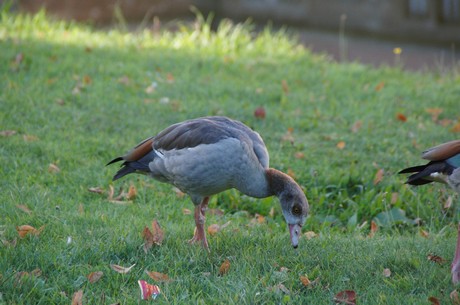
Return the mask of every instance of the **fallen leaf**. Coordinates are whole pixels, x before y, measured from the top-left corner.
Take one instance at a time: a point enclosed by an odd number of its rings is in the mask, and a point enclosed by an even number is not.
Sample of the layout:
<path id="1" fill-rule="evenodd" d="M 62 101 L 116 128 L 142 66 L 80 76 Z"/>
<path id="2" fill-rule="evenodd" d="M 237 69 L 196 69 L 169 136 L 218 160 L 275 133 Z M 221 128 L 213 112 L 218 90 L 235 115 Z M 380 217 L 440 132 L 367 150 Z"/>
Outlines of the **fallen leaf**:
<path id="1" fill-rule="evenodd" d="M 391 196 L 391 200 L 390 203 L 392 204 L 396 204 L 397 201 L 399 196 L 399 193 L 395 192 L 393 192 Z"/>
<path id="2" fill-rule="evenodd" d="M 60 171 L 60 169 L 56 164 L 52 163 L 50 164 L 49 164 L 48 168 L 48 172 L 53 173 L 59 173 Z"/>
<path id="3" fill-rule="evenodd" d="M 336 145 L 337 148 L 341 150 L 345 148 L 346 144 L 344 141 L 339 141 Z"/>
<path id="4" fill-rule="evenodd" d="M 294 155 L 295 158 L 297 159 L 301 159 L 305 158 L 305 154 L 302 152 L 296 152 Z"/>
<path id="5" fill-rule="evenodd" d="M 92 82 L 92 80 L 90 76 L 89 75 L 85 75 L 84 77 L 83 75 L 83 84 L 88 85 L 90 85 Z"/>
<path id="6" fill-rule="evenodd" d="M 300 276 L 300 280 L 303 286 L 307 287 L 308 286 L 312 283 L 311 282 L 308 278 L 307 276 Z"/>
<path id="7" fill-rule="evenodd" d="M 282 80 L 281 83 L 282 89 L 285 94 L 288 94 L 289 92 L 289 88 L 286 80 Z"/>
<path id="8" fill-rule="evenodd" d="M 177 197 L 182 199 L 183 198 L 184 198 L 186 194 L 176 187 L 173 187 L 173 191 L 175 192 Z"/>
<path id="9" fill-rule="evenodd" d="M 38 236 L 43 230 L 45 226 L 43 226 L 38 229 L 35 228 L 29 225 L 20 225 L 22 226 L 17 226 L 16 229 L 20 237 L 20 238 L 24 238 L 25 236 L 29 234 Z"/>
<path id="10" fill-rule="evenodd" d="M 375 235 L 375 234 L 378 230 L 378 226 L 376 222 L 372 220 L 371 223 L 370 233 L 368 235 L 369 238 L 373 238 Z"/>
<path id="11" fill-rule="evenodd" d="M 127 193 L 126 198 L 127 200 L 131 200 L 135 198 L 137 195 L 137 190 L 134 185 L 132 185 L 129 187 L 128 194 Z"/>
<path id="12" fill-rule="evenodd" d="M 102 278 L 103 274 L 103 272 L 101 271 L 97 271 L 95 272 L 91 272 L 87 277 L 90 283 L 94 283 L 98 281 Z"/>
<path id="13" fill-rule="evenodd" d="M 389 277 L 391 276 L 391 270 L 389 268 L 385 268 L 383 271 L 383 276 L 388 278 Z"/>
<path id="14" fill-rule="evenodd" d="M 4 246 L 13 248 L 16 247 L 17 243 L 17 238 L 15 238 L 11 241 L 5 240 L 6 239 L 1 239 L 1 243 L 2 242 Z"/>
<path id="15" fill-rule="evenodd" d="M 456 305 L 460 305 L 460 298 L 459 294 L 457 290 L 453 290 L 450 294 L 450 298 L 453 304 Z"/>
<path id="16" fill-rule="evenodd" d="M 453 132 L 460 132 L 460 121 L 458 122 L 452 127 L 450 131 Z"/>
<path id="17" fill-rule="evenodd" d="M 226 258 L 220 267 L 219 270 L 219 275 L 222 276 L 226 274 L 229 270 L 231 265 L 229 260 L 227 259 Z"/>
<path id="18" fill-rule="evenodd" d="M 453 198 L 452 196 L 448 196 L 448 197 L 445 203 L 444 204 L 443 208 L 446 210 L 451 208 L 453 202 Z"/>
<path id="19" fill-rule="evenodd" d="M 144 240 L 144 244 L 143 248 L 145 253 L 147 253 L 149 249 L 153 246 L 154 240 L 153 242 L 154 236 L 153 234 L 148 227 L 145 227 L 142 233 L 143 238 Z"/>
<path id="20" fill-rule="evenodd" d="M 191 210 L 187 209 L 188 208 L 183 208 L 182 212 L 183 212 L 184 215 L 191 215 L 192 214 Z"/>
<path id="21" fill-rule="evenodd" d="M 255 117 L 261 119 L 265 119 L 266 115 L 266 112 L 264 107 L 259 107 L 255 109 L 254 114 Z"/>
<path id="22" fill-rule="evenodd" d="M 396 117 L 399 121 L 404 122 L 408 121 L 407 120 L 407 117 L 403 114 L 401 113 L 397 113 Z"/>
<path id="23" fill-rule="evenodd" d="M 376 88 L 374 88 L 376 92 L 377 92 L 381 91 L 384 87 L 385 86 L 385 82 L 381 81 L 383 82 L 378 83 L 375 87 Z"/>
<path id="24" fill-rule="evenodd" d="M 175 82 L 175 79 L 172 73 L 167 73 L 166 78 L 167 82 L 170 83 L 170 84 Z"/>
<path id="25" fill-rule="evenodd" d="M 102 194 L 104 193 L 104 190 L 100 187 L 91 187 L 87 189 L 89 190 L 87 191 L 95 193 Z"/>
<path id="26" fill-rule="evenodd" d="M 270 210 L 269 215 L 269 216 L 273 218 L 275 214 L 275 210 L 273 206 Z"/>
<path id="27" fill-rule="evenodd" d="M 446 263 L 446 260 L 443 258 L 439 256 L 430 254 L 427 257 L 427 259 L 433 262 L 440 264 Z"/>
<path id="28" fill-rule="evenodd" d="M 258 224 L 262 224 L 265 223 L 265 217 L 262 215 L 256 213 L 255 216 L 256 221 Z"/>
<path id="29" fill-rule="evenodd" d="M 382 168 L 378 169 L 375 175 L 373 182 L 374 185 L 376 185 L 381 182 L 384 176 L 384 169 L 380 169 Z"/>
<path id="30" fill-rule="evenodd" d="M 12 136 L 18 133 L 16 132 L 18 131 L 12 130 L 2 130 L 4 131 L 0 131 L 0 136 L 7 137 Z"/>
<path id="31" fill-rule="evenodd" d="M 294 139 L 293 132 L 292 128 L 289 128 L 287 132 L 282 136 L 281 140 L 286 142 L 290 142 L 292 144 L 294 143 Z"/>
<path id="32" fill-rule="evenodd" d="M 432 305 L 440 305 L 440 303 L 439 299 L 433 296 L 431 296 L 427 299 L 431 302 Z"/>
<path id="33" fill-rule="evenodd" d="M 286 294 L 290 294 L 290 293 L 289 289 L 286 288 L 284 284 L 281 283 L 273 287 L 273 289 L 275 292 L 279 292 L 280 291 Z"/>
<path id="34" fill-rule="evenodd" d="M 344 304 L 355 305 L 356 303 L 356 295 L 355 291 L 351 290 L 344 290 L 346 291 L 342 291 L 336 294 L 333 300 L 335 301 L 333 302 Z"/>
<path id="35" fill-rule="evenodd" d="M 108 198 L 108 199 L 110 202 L 113 198 L 114 193 L 114 189 L 112 185 L 109 185 Z"/>
<path id="36" fill-rule="evenodd" d="M 34 135 L 23 135 L 23 138 L 25 142 L 33 142 L 38 140 L 38 137 Z"/>
<path id="37" fill-rule="evenodd" d="M 220 226 L 217 224 L 211 224 L 207 229 L 208 233 L 212 236 L 216 234 L 220 231 Z"/>
<path id="38" fill-rule="evenodd" d="M 425 111 L 430 114 L 433 122 L 438 122 L 439 115 L 443 112 L 443 109 L 439 108 L 429 108 L 425 109 Z"/>
<path id="39" fill-rule="evenodd" d="M 145 90 L 146 93 L 149 94 L 153 93 L 156 89 L 157 88 L 157 84 L 156 82 L 152 82 Z"/>
<path id="40" fill-rule="evenodd" d="M 118 79 L 118 83 L 125 85 L 129 85 L 130 83 L 131 82 L 129 77 L 125 75 L 123 76 Z"/>
<path id="41" fill-rule="evenodd" d="M 153 232 L 152 230 L 153 236 L 153 243 L 160 246 L 164 238 L 164 233 L 159 224 L 157 220 L 154 220 L 152 224 L 152 226 Z"/>
<path id="42" fill-rule="evenodd" d="M 168 275 L 159 272 L 151 271 L 146 271 L 148 270 L 144 271 L 149 275 L 149 277 L 156 281 L 163 282 L 167 282 L 171 281 Z"/>
<path id="43" fill-rule="evenodd" d="M 82 302 L 83 296 L 83 290 L 79 290 L 73 294 L 71 305 L 81 305 L 84 303 Z"/>
<path id="44" fill-rule="evenodd" d="M 17 207 L 17 208 L 30 215 L 32 212 L 26 205 L 20 204 L 15 206 Z"/>
<path id="45" fill-rule="evenodd" d="M 429 233 L 426 231 L 422 229 L 420 229 L 419 233 L 422 237 L 427 238 L 429 237 Z"/>
<path id="46" fill-rule="evenodd" d="M 307 239 L 308 240 L 309 240 L 318 236 L 315 232 L 311 231 L 308 231 L 304 233 L 304 235 Z"/>
<path id="47" fill-rule="evenodd" d="M 351 130 L 353 133 L 357 133 L 360 129 L 362 126 L 362 121 L 359 120 L 357 121 L 351 126 Z"/>
<path id="48" fill-rule="evenodd" d="M 136 264 L 133 264 L 133 265 L 129 267 L 125 267 L 114 264 L 111 264 L 110 266 L 112 269 L 113 270 L 119 273 L 124 274 L 128 273 Z"/>
<path id="49" fill-rule="evenodd" d="M 221 210 L 216 208 L 212 208 L 207 211 L 207 214 L 216 216 L 220 216 L 224 215 L 224 211 Z"/>

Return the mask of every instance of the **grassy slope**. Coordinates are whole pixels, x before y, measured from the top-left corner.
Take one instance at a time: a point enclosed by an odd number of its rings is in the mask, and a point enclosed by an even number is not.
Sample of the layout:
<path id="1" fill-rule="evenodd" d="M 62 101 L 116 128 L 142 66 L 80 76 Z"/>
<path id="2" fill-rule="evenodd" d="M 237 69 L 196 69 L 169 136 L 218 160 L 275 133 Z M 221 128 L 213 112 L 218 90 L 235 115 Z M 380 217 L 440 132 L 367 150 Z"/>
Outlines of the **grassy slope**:
<path id="1" fill-rule="evenodd" d="M 448 194 L 439 186 L 414 190 L 403 185 L 403 178 L 395 175 L 400 168 L 419 162 L 419 150 L 457 136 L 448 130 L 458 119 L 459 78 L 451 75 L 411 74 L 388 68 L 373 69 L 357 64 L 336 64 L 296 47 L 282 34 L 263 33 L 255 41 L 245 26 L 223 26 L 215 36 L 204 23 L 194 30 L 185 28 L 174 34 L 166 33 L 153 36 L 148 32 L 133 34 L 95 32 L 84 27 L 49 21 L 40 16 L 34 18 L 13 16 L 4 12 L 0 27 L 0 93 L 0 130 L 17 130 L 17 135 L 0 138 L 1 177 L 0 188 L 1 239 L 12 241 L 17 235 L 15 227 L 19 225 L 46 226 L 40 236 L 20 239 L 16 247 L 0 246 L 0 303 L 69 303 L 72 293 L 83 288 L 85 303 L 138 303 L 137 279 L 147 279 L 144 269 L 167 273 L 174 281 L 160 284 L 163 292 L 158 303 L 299 303 L 330 304 L 335 293 L 345 289 L 355 289 L 360 303 L 424 303 L 430 295 L 446 300 L 452 288 L 448 265 L 436 265 L 426 260 L 427 253 L 435 253 L 450 260 L 456 235 L 457 205 L 444 212 L 442 206 Z M 290 168 L 307 193 L 313 210 L 305 229 L 320 232 L 320 237 L 308 241 L 304 238 L 297 252 L 288 247 L 287 232 L 275 199 L 252 200 L 230 191 L 215 197 L 212 203 L 227 211 L 224 216 L 208 216 L 208 223 L 231 224 L 210 241 L 212 252 L 209 256 L 198 247 L 189 247 L 185 242 L 192 234 L 193 222 L 191 216 L 182 214 L 182 207 L 193 208 L 187 198 L 179 199 L 169 186 L 133 176 L 116 183 L 114 187 L 136 185 L 139 196 L 129 205 L 113 205 L 105 197 L 87 191 L 88 187 L 100 186 L 107 190 L 115 168 L 104 168 L 106 162 L 169 124 L 188 118 L 213 114 L 225 115 L 241 120 L 260 132 L 271 151 L 271 165 L 285 171 Z M 431 232 L 428 240 L 419 236 L 417 227 L 394 222 L 392 228 L 381 229 L 373 239 L 366 238 L 371 219 L 394 207 L 402 209 L 410 219 L 421 218 L 424 230 Z M 143 254 L 141 231 L 154 218 L 158 219 L 166 233 L 164 245 Z M 271 205 L 276 206 L 274 218 L 267 217 L 264 224 L 250 225 L 251 215 L 232 212 L 242 209 L 267 215 Z M 448 126 L 437 125 L 425 109 L 435 107 L 444 109 L 440 119 L 453 120 Z M 137 264 L 131 273 L 122 276 L 109 269 L 111 263 L 125 265 Z M 312 279 L 319 277 L 321 284 L 311 289 L 303 288 L 298 277 L 306 274 Z M 16 282 L 16 272 L 42 269 L 42 275 Z M 104 271 L 104 277 L 96 284 L 89 284 L 85 275 L 98 270 Z M 218 277 L 218 268 L 226 257 L 232 262 L 227 276 Z M 268 111 L 266 120 L 254 119 L 253 110 L 262 105 Z M 386 170 L 383 180 L 374 187 L 373 182 L 378 167 Z M 281 283 L 291 292 L 288 296 L 271 288 Z M 294 143 L 281 140 L 290 127 Z M 47 172 L 50 162 L 62 169 L 59 173 Z M 23 203 L 33 211 L 30 215 L 15 207 Z M 357 132 L 351 132 L 351 126 L 359 120 L 363 124 Z M 153 93 L 147 93 L 146 89 L 153 81 L 158 85 Z M 396 119 L 396 113 L 402 113 L 409 119 L 404 123 Z M 392 270 L 391 278 L 382 277 L 384 267 Z M 347 143 L 342 151 L 335 146 L 340 141 Z M 23 61 L 14 62 L 18 53 L 23 53 Z M 294 158 L 297 152 L 305 153 L 305 158 Z M 392 193 L 399 193 L 396 201 L 391 202 Z M 280 267 L 287 267 L 289 272 L 280 272 Z M 290 89 L 283 91 L 282 80 Z"/>

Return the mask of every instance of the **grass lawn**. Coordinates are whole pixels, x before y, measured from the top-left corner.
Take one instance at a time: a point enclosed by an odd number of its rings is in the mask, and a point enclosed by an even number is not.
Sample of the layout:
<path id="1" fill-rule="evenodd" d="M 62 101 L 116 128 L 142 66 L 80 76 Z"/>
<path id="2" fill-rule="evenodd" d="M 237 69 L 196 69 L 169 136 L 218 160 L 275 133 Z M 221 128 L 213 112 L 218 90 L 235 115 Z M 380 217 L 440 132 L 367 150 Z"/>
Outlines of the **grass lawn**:
<path id="1" fill-rule="evenodd" d="M 403 184 L 404 178 L 396 174 L 401 168 L 419 163 L 421 150 L 458 137 L 460 82 L 457 66 L 447 74 L 430 73 L 418 74 L 387 67 L 375 69 L 355 63 L 339 64 L 305 50 L 283 32 L 262 31 L 256 36 L 249 25 L 223 22 L 216 32 L 211 32 L 207 22 L 198 16 L 194 26 L 180 26 L 176 32 L 142 30 L 132 33 L 114 30 L 102 32 L 83 25 L 52 21 L 42 13 L 35 16 L 14 15 L 3 10 L 0 22 L 0 216 L 0 304 L 69 304 L 75 292 L 83 291 L 83 304 L 141 304 L 138 279 L 158 284 L 162 292 L 152 304 L 331 304 L 339 291 L 354 290 L 359 304 L 429 304 L 430 296 L 448 304 L 453 287 L 449 267 L 454 251 L 459 198 L 444 186 L 436 185 L 414 189 Z M 262 134 L 271 155 L 271 166 L 292 174 L 305 190 L 312 209 L 303 232 L 315 232 L 315 238 L 302 237 L 298 250 L 292 249 L 277 199 L 254 200 L 231 190 L 213 197 L 210 207 L 223 212 L 208 216 L 207 223 L 224 227 L 209 239 L 211 254 L 186 242 L 193 235 L 194 221 L 185 209 L 193 210 L 192 202 L 169 186 L 134 174 L 114 183 L 110 182 L 117 166 L 105 168 L 105 163 L 174 122 L 205 115 L 225 115 L 242 121 Z M 162 244 L 145 252 L 142 232 L 156 218 L 165 234 Z M 169 282 L 152 280 L 145 271 L 154 271 L 169 275 Z M 109 265 L 135 266 L 125 275 L 113 271 Z M 36 228 L 20 239 L 17 229 L 25 224 Z M 138 195 L 114 200 L 121 190 L 128 192 L 130 186 Z M 99 271 L 104 275 L 92 284 L 87 275 Z M 266 119 L 254 117 L 255 108 L 264 107 Z M 221 275 L 219 270 L 225 259 L 231 263 L 227 272 Z M 439 264 L 427 259 L 430 254 L 446 259 Z M 116 190 L 110 200 L 110 185 Z M 98 187 L 103 194 L 88 191 Z M 313 282 L 304 286 L 305 276 Z"/>

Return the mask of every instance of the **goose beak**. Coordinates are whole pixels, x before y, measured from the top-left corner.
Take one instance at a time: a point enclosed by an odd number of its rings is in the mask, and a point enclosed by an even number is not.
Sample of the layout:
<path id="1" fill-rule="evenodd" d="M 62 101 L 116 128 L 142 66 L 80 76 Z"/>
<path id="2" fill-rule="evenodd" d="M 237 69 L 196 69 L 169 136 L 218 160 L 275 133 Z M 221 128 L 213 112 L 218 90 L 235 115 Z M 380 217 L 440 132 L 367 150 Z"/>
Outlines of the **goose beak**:
<path id="1" fill-rule="evenodd" d="M 291 241 L 293 248 L 297 248 L 298 247 L 299 239 L 301 232 L 301 226 L 297 224 L 289 224 L 289 228 Z"/>

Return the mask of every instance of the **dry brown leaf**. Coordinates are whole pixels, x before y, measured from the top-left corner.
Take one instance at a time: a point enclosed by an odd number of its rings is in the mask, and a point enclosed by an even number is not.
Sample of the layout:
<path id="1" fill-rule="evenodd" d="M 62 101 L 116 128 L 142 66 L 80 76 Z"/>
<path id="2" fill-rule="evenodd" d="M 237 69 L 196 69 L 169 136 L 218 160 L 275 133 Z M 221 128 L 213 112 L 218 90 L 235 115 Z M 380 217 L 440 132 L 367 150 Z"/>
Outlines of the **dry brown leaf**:
<path id="1" fill-rule="evenodd" d="M 38 137 L 34 135 L 23 135 L 23 138 L 25 142 L 31 142 L 38 141 Z"/>
<path id="2" fill-rule="evenodd" d="M 212 208 L 207 211 L 207 214 L 215 216 L 222 216 L 224 215 L 224 211 L 221 210 L 216 208 Z"/>
<path id="3" fill-rule="evenodd" d="M 103 272 L 101 271 L 95 271 L 97 272 L 92 272 L 87 276 L 88 280 L 90 283 L 94 283 L 98 281 L 102 278 L 103 274 Z"/>
<path id="4" fill-rule="evenodd" d="M 60 168 L 55 164 L 54 163 L 50 163 L 48 167 L 48 172 L 53 173 L 58 173 L 60 172 Z"/>
<path id="5" fill-rule="evenodd" d="M 226 258 L 220 267 L 219 270 L 219 275 L 222 276 L 228 273 L 229 270 L 231 265 L 229 260 L 227 259 Z"/>
<path id="6" fill-rule="evenodd" d="M 164 233 L 159 224 L 157 220 L 155 220 L 152 222 L 152 226 L 153 232 L 152 230 L 153 236 L 153 243 L 160 246 L 164 238 Z"/>
<path id="7" fill-rule="evenodd" d="M 345 148 L 346 144 L 344 141 L 339 141 L 336 145 L 337 148 L 341 150 Z"/>
<path id="8" fill-rule="evenodd" d="M 126 198 L 127 200 L 131 200 L 135 198 L 137 195 L 137 190 L 134 185 L 132 185 L 129 187 L 128 194 L 127 193 Z"/>
<path id="9" fill-rule="evenodd" d="M 299 151 L 300 152 L 296 152 L 294 155 L 295 158 L 298 159 L 303 159 L 305 158 L 305 154 L 304 153 Z"/>
<path id="10" fill-rule="evenodd" d="M 427 299 L 431 302 L 432 305 L 440 305 L 440 300 L 437 298 L 433 296 L 431 296 Z"/>
<path id="11" fill-rule="evenodd" d="M 286 288 L 284 284 L 281 283 L 272 287 L 272 290 L 276 292 L 282 292 L 286 294 L 290 294 L 290 293 L 289 289 Z"/>
<path id="12" fill-rule="evenodd" d="M 362 125 L 362 121 L 359 120 L 355 122 L 351 127 L 351 131 L 354 133 L 356 133 L 361 129 Z"/>
<path id="13" fill-rule="evenodd" d="M 381 81 L 383 82 L 378 83 L 375 87 L 376 88 L 374 88 L 376 92 L 377 92 L 381 91 L 384 87 L 385 86 L 385 82 Z"/>
<path id="14" fill-rule="evenodd" d="M 304 233 L 304 235 L 307 239 L 308 240 L 309 240 L 318 236 L 315 232 L 311 231 L 308 231 Z"/>
<path id="15" fill-rule="evenodd" d="M 131 270 L 136 264 L 131 265 L 133 266 L 128 267 L 124 267 L 119 265 L 113 264 L 110 265 L 110 266 L 112 270 L 113 270 L 119 273 L 124 274 L 125 274 L 131 271 Z"/>
<path id="16" fill-rule="evenodd" d="M 402 122 L 406 122 L 407 121 L 407 117 L 405 115 L 401 113 L 397 113 L 396 117 L 397 119 L 398 120 Z"/>
<path id="17" fill-rule="evenodd" d="M 283 92 L 286 94 L 290 93 L 289 92 L 289 88 L 286 80 L 283 79 L 281 82 Z"/>
<path id="18" fill-rule="evenodd" d="M 45 226 L 43 226 L 38 229 L 35 228 L 29 225 L 20 225 L 22 226 L 17 226 L 16 229 L 20 237 L 20 238 L 24 238 L 25 236 L 29 234 L 38 236 L 43 231 Z"/>
<path id="19" fill-rule="evenodd" d="M 424 110 L 431 115 L 432 121 L 436 123 L 438 120 L 439 116 L 443 111 L 443 109 L 439 108 L 428 108 Z"/>
<path id="20" fill-rule="evenodd" d="M 211 224 L 207 229 L 208 233 L 212 236 L 216 234 L 220 231 L 220 226 L 217 224 Z"/>
<path id="21" fill-rule="evenodd" d="M 167 282 L 171 281 L 168 275 L 159 272 L 151 271 L 147 271 L 146 269 L 145 273 L 149 275 L 149 277 L 156 281 L 163 282 Z"/>
<path id="22" fill-rule="evenodd" d="M 265 217 L 262 215 L 256 213 L 255 216 L 255 220 L 256 218 L 257 223 L 261 224 L 265 223 Z"/>
<path id="23" fill-rule="evenodd" d="M 191 210 L 187 209 L 188 208 L 183 208 L 182 212 L 183 212 L 184 215 L 188 215 L 192 214 Z"/>
<path id="24" fill-rule="evenodd" d="M 391 276 L 391 270 L 389 268 L 385 268 L 383 271 L 383 276 L 388 278 L 389 277 Z"/>
<path id="25" fill-rule="evenodd" d="M 0 131 L 0 136 L 7 137 L 15 135 L 18 132 L 14 130 L 2 130 L 4 131 Z"/>
<path id="26" fill-rule="evenodd" d="M 372 221 L 371 220 L 371 224 L 370 233 L 368 235 L 369 238 L 373 238 L 375 235 L 375 234 L 378 230 L 378 226 L 376 222 Z"/>
<path id="27" fill-rule="evenodd" d="M 453 197 L 452 196 L 448 196 L 448 197 L 445 203 L 444 204 L 443 208 L 446 210 L 451 208 L 452 206 L 453 201 Z"/>
<path id="28" fill-rule="evenodd" d="M 146 226 L 143 231 L 142 234 L 144 240 L 144 244 L 143 248 L 145 253 L 147 253 L 149 249 L 153 246 L 154 241 L 154 236 L 153 234 L 147 226 Z"/>
<path id="29" fill-rule="evenodd" d="M 104 190 L 100 187 L 91 187 L 87 189 L 89 190 L 87 191 L 99 194 L 103 194 L 104 192 Z"/>
<path id="30" fill-rule="evenodd" d="M 378 169 L 375 175 L 373 182 L 374 185 L 376 185 L 381 182 L 384 176 L 384 169 L 380 169 L 382 168 Z"/>
<path id="31" fill-rule="evenodd" d="M 266 115 L 266 112 L 264 107 L 259 107 L 257 108 L 256 108 L 254 112 L 254 116 L 259 119 L 265 119 Z"/>
<path id="32" fill-rule="evenodd" d="M 32 212 L 27 206 L 23 204 L 18 204 L 20 205 L 16 205 L 17 208 L 30 215 Z"/>
<path id="33" fill-rule="evenodd" d="M 355 291 L 351 290 L 344 290 L 346 291 L 342 291 L 336 294 L 333 300 L 337 303 L 344 304 L 355 305 L 356 303 L 356 295 Z"/>
<path id="34" fill-rule="evenodd" d="M 307 276 L 300 276 L 300 280 L 303 286 L 307 287 L 307 286 L 311 285 L 311 281 L 309 280 Z"/>
<path id="35" fill-rule="evenodd" d="M 460 132 L 460 121 L 458 122 L 452 127 L 450 131 L 453 132 Z"/>
<path id="36" fill-rule="evenodd" d="M 427 259 L 433 262 L 440 264 L 446 263 L 446 260 L 443 258 L 439 256 L 430 254 L 427 257 Z"/>
<path id="37" fill-rule="evenodd" d="M 421 228 L 419 232 L 420 236 L 421 236 L 425 238 L 428 238 L 429 237 L 429 233 L 426 231 L 422 229 Z"/>
<path id="38" fill-rule="evenodd" d="M 83 290 L 79 290 L 73 294 L 71 305 L 82 305 L 83 303 L 82 298 L 83 300 Z"/>
<path id="39" fill-rule="evenodd" d="M 450 294 L 450 297 L 452 304 L 456 305 L 460 305 L 460 298 L 459 294 L 457 290 L 453 290 Z"/>

